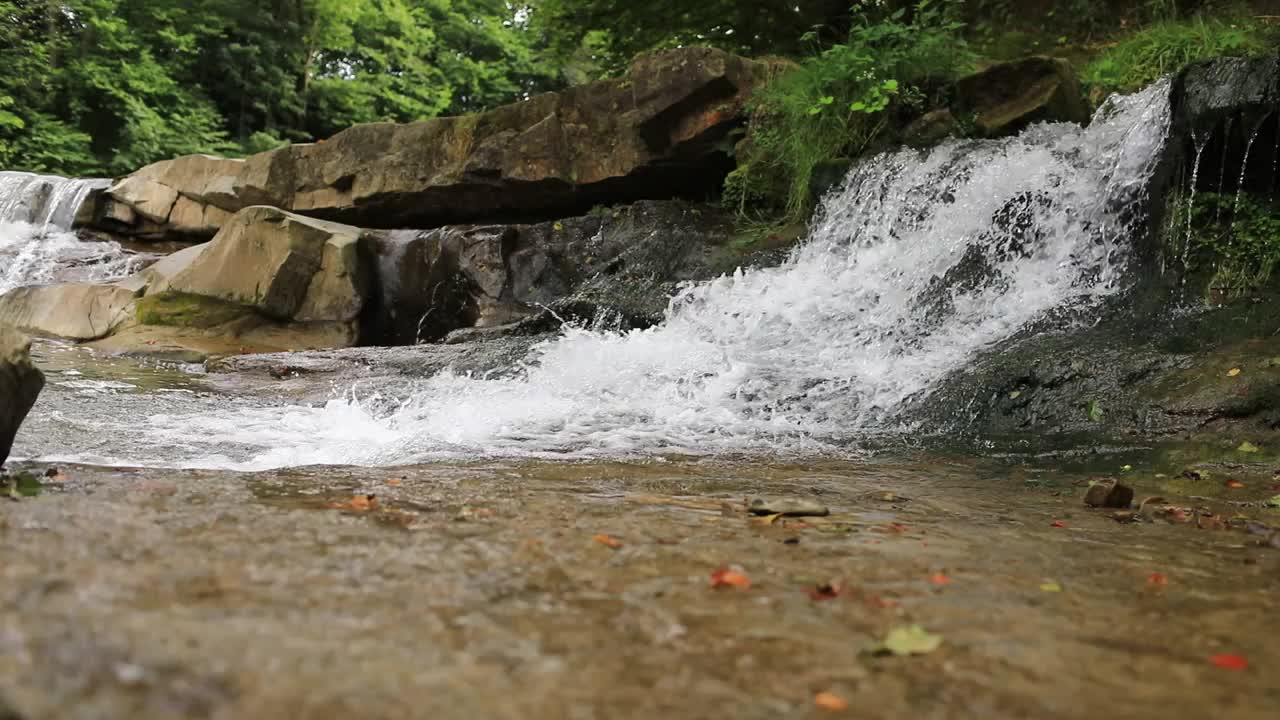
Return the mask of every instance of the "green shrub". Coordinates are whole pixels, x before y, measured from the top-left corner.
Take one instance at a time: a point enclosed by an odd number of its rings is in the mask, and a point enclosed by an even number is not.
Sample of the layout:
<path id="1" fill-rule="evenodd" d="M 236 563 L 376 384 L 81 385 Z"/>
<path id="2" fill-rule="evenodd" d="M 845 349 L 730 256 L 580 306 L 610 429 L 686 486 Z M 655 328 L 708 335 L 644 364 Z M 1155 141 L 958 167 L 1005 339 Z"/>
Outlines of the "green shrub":
<path id="1" fill-rule="evenodd" d="M 1180 209 L 1173 227 L 1174 247 L 1185 248 L 1186 273 L 1209 276 L 1206 292 L 1206 300 L 1229 300 L 1256 289 L 1267 283 L 1280 263 L 1280 208 L 1245 194 L 1238 197 L 1232 194 L 1198 193 L 1189 214 L 1185 206 Z"/>
<path id="2" fill-rule="evenodd" d="M 1104 93 L 1134 91 L 1150 84 L 1164 76 L 1178 71 L 1189 63 L 1218 56 L 1245 56 L 1265 53 L 1273 49 L 1268 41 L 1266 28 L 1252 18 L 1242 16 L 1234 20 L 1199 17 L 1179 21 L 1171 20 L 1160 21 L 1120 41 L 1087 66 L 1083 74 L 1084 81 L 1096 91 Z"/>
<path id="3" fill-rule="evenodd" d="M 739 151 L 739 168 L 726 180 L 726 199 L 744 211 L 749 207 L 781 210 L 791 219 L 801 219 L 811 208 L 809 185 L 814 167 L 823 161 L 839 157 L 856 157 L 869 149 L 881 137 L 898 109 L 923 106 L 926 93 L 971 69 L 975 58 L 961 35 L 963 24 L 955 20 L 954 3 L 921 0 L 909 15 L 901 9 L 877 19 L 855 8 L 855 21 L 846 42 L 819 49 L 760 90 L 752 101 L 752 129 Z M 810 33 L 805 40 L 816 44 L 816 34 Z"/>

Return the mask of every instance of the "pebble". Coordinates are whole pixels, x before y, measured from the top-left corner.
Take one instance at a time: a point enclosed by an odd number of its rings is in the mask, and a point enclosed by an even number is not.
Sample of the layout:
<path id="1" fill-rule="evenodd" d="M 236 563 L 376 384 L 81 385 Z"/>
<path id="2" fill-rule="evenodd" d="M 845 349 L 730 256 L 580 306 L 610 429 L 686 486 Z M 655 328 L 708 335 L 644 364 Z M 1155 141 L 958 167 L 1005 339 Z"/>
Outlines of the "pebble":
<path id="1" fill-rule="evenodd" d="M 811 500 L 792 498 L 753 498 L 749 504 L 749 513 L 756 515 L 780 515 L 794 517 L 825 517 L 831 513 L 826 506 Z"/>

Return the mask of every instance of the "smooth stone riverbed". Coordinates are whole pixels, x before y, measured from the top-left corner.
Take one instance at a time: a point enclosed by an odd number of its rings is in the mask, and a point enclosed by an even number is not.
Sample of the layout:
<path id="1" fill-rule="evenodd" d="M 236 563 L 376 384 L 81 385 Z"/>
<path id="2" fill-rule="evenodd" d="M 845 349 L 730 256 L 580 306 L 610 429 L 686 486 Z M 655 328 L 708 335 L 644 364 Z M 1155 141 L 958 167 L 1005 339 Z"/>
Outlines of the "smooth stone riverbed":
<path id="1" fill-rule="evenodd" d="M 1081 504 L 1088 476 L 1124 462 L 1139 496 L 1167 492 L 1152 456 L 1133 455 L 1071 469 L 1054 460 L 975 461 L 941 456 L 906 456 L 858 462 L 658 461 L 625 464 L 486 462 L 376 470 L 324 468 L 253 473 L 63 467 L 40 497 L 0 504 L 0 694 L 20 718 L 627 718 L 816 717 L 815 694 L 831 692 L 850 702 L 850 717 L 923 718 L 1271 717 L 1280 699 L 1280 649 L 1266 623 L 1280 610 L 1280 553 L 1247 534 L 1162 523 L 1122 524 Z M 869 652 L 895 627 L 917 623 L 945 638 L 937 652 L 908 658 L 876 657 Z M 810 498 L 832 509 L 828 518 L 764 520 L 748 517 L 745 502 L 753 496 Z M 1270 467 L 1233 470 L 1247 488 L 1229 491 L 1216 481 L 1202 494 L 1251 501 L 1268 492 Z M 748 590 L 710 587 L 710 575 L 729 566 L 751 578 Z M 1210 657 L 1228 654 L 1248 659 L 1245 672 L 1216 667 Z M 1275 522 L 1275 511 L 1242 511 Z"/>

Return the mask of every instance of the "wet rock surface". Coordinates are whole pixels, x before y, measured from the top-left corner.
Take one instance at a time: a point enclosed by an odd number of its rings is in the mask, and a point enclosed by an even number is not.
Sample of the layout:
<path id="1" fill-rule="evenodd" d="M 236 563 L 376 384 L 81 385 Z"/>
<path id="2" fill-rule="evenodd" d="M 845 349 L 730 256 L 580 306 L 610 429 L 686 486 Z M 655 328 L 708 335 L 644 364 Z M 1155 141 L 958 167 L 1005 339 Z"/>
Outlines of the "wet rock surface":
<path id="1" fill-rule="evenodd" d="M 16 433 L 34 404 L 44 385 L 44 376 L 30 360 L 30 340 L 7 325 L 0 324 L 0 467 L 7 459 Z M 0 702 L 0 711 L 4 708 Z"/>
<path id="2" fill-rule="evenodd" d="M 884 717 L 1165 718 L 1171 703 L 1185 713 L 1267 718 L 1274 704 L 1277 648 L 1250 620 L 1276 613 L 1278 552 L 1244 532 L 1210 531 L 1166 522 L 1124 525 L 1080 508 L 1075 483 L 1085 477 L 1043 460 L 999 464 L 920 458 L 862 463 L 476 463 L 382 470 L 313 469 L 251 474 L 66 467 L 38 498 L 0 503 L 0 540 L 10 551 L 0 569 L 0 696 L 25 720 L 262 717 L 642 717 L 805 716 L 823 692 Z M 747 517 L 743 496 L 791 496 L 797 486 L 821 495 L 832 516 L 767 522 Z M 873 653 L 896 630 L 918 625 L 943 641 L 933 652 L 896 658 Z M 711 578 L 723 568 L 750 583 L 715 590 Z M 1141 494 L 1157 487 L 1146 465 L 1136 463 Z M 1243 673 L 1214 666 L 1223 654 L 1246 660 Z M 1138 677 L 1177 678 L 1178 682 L 1136 683 Z M 875 502 L 888 491 L 911 502 Z"/>
<path id="3" fill-rule="evenodd" d="M 946 381 L 939 393 L 913 412 L 941 432 L 1014 441 L 1032 434 L 1043 442 L 1135 441 L 1216 433 L 1234 437 L 1242 433 L 1268 437 L 1280 435 L 1280 363 L 1280 321 L 1274 293 L 1268 292 L 1219 308 L 1168 306 L 1147 317 L 1126 317 L 1123 310 L 1092 329 L 1045 334 L 1012 340 Z"/>

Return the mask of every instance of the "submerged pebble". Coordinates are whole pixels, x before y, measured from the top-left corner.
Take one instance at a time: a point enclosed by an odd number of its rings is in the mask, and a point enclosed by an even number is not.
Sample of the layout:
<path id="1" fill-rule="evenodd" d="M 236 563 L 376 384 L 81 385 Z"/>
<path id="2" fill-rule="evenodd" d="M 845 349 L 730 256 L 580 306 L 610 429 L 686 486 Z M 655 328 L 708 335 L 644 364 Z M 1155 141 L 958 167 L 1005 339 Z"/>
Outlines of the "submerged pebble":
<path id="1" fill-rule="evenodd" d="M 826 506 L 811 500 L 795 498 L 753 498 L 749 504 L 749 513 L 756 515 L 779 515 L 797 517 L 824 517 L 829 515 L 830 511 Z"/>

